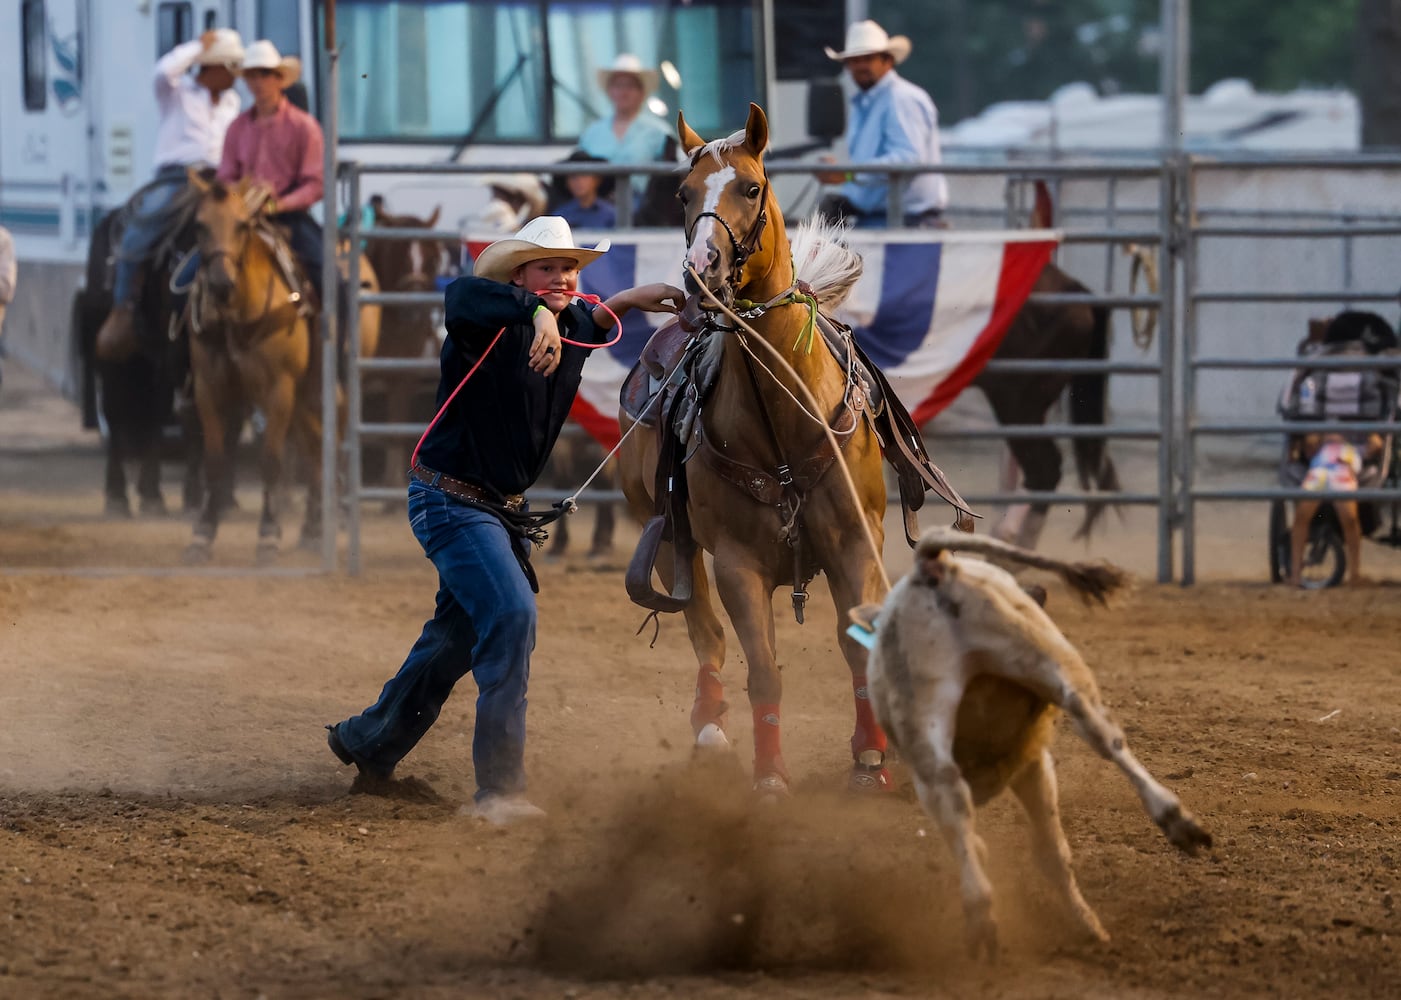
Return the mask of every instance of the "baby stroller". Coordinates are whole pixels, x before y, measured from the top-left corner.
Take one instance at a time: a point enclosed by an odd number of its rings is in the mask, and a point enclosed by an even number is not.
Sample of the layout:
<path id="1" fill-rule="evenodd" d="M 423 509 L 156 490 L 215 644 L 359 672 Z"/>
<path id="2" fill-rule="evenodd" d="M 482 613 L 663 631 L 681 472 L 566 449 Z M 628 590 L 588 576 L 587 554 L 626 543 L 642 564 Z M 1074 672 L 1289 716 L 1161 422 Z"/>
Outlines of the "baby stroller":
<path id="1" fill-rule="evenodd" d="M 1390 325 L 1375 313 L 1348 311 L 1321 325 L 1299 346 L 1301 358 L 1398 354 L 1398 369 L 1310 369 L 1306 365 L 1296 370 L 1281 394 L 1278 410 L 1286 420 L 1397 422 L 1398 392 L 1401 388 L 1401 342 Z M 1323 502 L 1314 516 L 1303 555 L 1302 584 L 1311 590 L 1335 586 L 1343 580 L 1347 570 L 1343 530 L 1333 503 Z M 1272 582 L 1282 582 L 1290 577 L 1293 502 L 1278 500 L 1271 503 L 1269 530 L 1270 573 Z M 1401 502 L 1358 502 L 1362 537 L 1401 547 Z M 1401 487 L 1396 451 L 1398 435 L 1391 428 L 1381 433 L 1382 449 L 1365 460 L 1357 481 L 1360 488 Z M 1282 486 L 1300 488 L 1308 471 L 1303 435 L 1287 434 L 1278 477 Z M 1387 534 L 1375 535 L 1384 520 L 1390 522 Z"/>

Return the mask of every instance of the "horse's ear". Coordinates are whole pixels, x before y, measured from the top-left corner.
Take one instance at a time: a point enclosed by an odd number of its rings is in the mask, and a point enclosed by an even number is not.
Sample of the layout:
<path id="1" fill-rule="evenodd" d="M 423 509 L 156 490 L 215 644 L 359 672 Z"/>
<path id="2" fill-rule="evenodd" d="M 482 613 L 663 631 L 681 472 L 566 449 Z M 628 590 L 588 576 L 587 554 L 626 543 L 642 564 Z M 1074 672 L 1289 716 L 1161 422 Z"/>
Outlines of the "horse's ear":
<path id="1" fill-rule="evenodd" d="M 751 102 L 749 116 L 746 124 L 745 135 L 745 144 L 749 151 L 756 157 L 762 156 L 767 147 L 769 139 L 769 131 L 766 117 L 762 109 L 756 104 Z"/>
<path id="2" fill-rule="evenodd" d="M 685 121 L 683 112 L 678 109 L 677 122 L 677 134 L 683 151 L 688 158 L 692 157 L 695 151 L 705 144 L 705 140 L 692 130 Z"/>
<path id="3" fill-rule="evenodd" d="M 439 203 L 435 208 L 431 215 L 426 219 L 424 228 L 431 229 L 435 227 L 440 217 L 441 211 L 441 206 Z"/>

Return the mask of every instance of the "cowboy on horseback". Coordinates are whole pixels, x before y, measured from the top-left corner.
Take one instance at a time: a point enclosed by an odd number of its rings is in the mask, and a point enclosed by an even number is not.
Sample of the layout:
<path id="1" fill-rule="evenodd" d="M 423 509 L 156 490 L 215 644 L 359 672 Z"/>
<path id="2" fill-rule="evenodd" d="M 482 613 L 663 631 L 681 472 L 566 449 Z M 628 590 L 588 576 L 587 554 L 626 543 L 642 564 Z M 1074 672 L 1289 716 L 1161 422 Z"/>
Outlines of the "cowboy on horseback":
<path id="1" fill-rule="evenodd" d="M 156 139 L 155 161 L 158 165 L 154 180 L 134 196 L 129 206 L 116 261 L 112 308 L 98 333 L 99 355 L 117 361 L 135 350 L 134 318 L 142 286 L 142 267 L 162 241 L 170 235 L 171 220 L 168 208 L 187 187 L 189 166 L 215 166 L 221 161 L 226 133 L 239 112 L 241 101 L 233 86 L 245 53 L 239 33 L 231 29 L 212 29 L 197 39 L 174 47 L 156 63 L 154 85 L 160 116 Z"/>
<path id="2" fill-rule="evenodd" d="M 323 254 L 322 230 L 308 210 L 323 199 L 323 134 L 318 121 L 289 102 L 284 93 L 300 76 L 300 60 L 281 56 L 272 41 L 259 40 L 250 45 L 243 61 L 243 78 L 253 96 L 254 106 L 237 116 L 228 129 L 217 177 L 230 187 L 245 179 L 258 182 L 271 190 L 262 210 L 287 232 L 289 246 L 321 302 Z"/>
<path id="3" fill-rule="evenodd" d="M 528 560 L 531 543 L 544 541 L 543 527 L 560 512 L 531 513 L 523 494 L 540 477 L 576 397 L 588 351 L 609 341 L 609 329 L 629 310 L 676 312 L 685 293 L 662 283 L 624 290 L 594 308 L 575 301 L 579 271 L 608 250 L 607 240 L 592 249 L 578 246 L 565 219 L 545 215 L 526 224 L 515 236 L 492 243 L 476 259 L 473 276 L 460 278 L 447 289 L 437 415 L 415 449 L 408 489 L 408 513 L 414 534 L 440 575 L 435 612 L 395 677 L 387 682 L 374 706 L 327 729 L 330 748 L 344 764 L 358 766 L 357 790 L 392 795 L 392 771 L 429 730 L 457 681 L 470 671 L 479 686 L 473 752 L 477 786 L 472 814 L 498 825 L 542 817 L 545 813 L 525 799 L 524 749 L 527 682 L 536 629 L 536 578 Z"/>

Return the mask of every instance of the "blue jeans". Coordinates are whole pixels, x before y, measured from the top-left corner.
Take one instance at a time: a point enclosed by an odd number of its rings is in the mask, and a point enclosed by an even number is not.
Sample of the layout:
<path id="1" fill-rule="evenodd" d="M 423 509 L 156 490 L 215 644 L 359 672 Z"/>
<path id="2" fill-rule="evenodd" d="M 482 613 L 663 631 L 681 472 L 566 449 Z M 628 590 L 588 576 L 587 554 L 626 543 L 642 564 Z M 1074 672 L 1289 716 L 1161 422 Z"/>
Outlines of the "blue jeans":
<path id="1" fill-rule="evenodd" d="M 184 166 L 167 166 L 158 170 L 154 183 L 145 189 L 138 204 L 134 204 L 123 229 L 117 255 L 113 291 L 113 304 L 134 306 L 138 290 L 135 286 L 137 274 L 141 264 L 151 253 L 164 234 L 156 218 L 188 184 L 188 175 Z"/>
<path id="2" fill-rule="evenodd" d="M 473 752 L 478 797 L 522 791 L 526 785 L 523 764 L 529 659 L 535 643 L 536 607 L 534 596 L 511 547 L 516 543 L 494 515 L 453 498 L 434 487 L 415 481 L 408 488 L 408 512 L 413 532 L 440 574 L 435 612 L 396 675 L 386 683 L 376 704 L 339 725 L 337 732 L 348 751 L 367 768 L 387 775 L 413 748 L 433 724 L 457 681 L 470 670 L 478 686 Z"/>

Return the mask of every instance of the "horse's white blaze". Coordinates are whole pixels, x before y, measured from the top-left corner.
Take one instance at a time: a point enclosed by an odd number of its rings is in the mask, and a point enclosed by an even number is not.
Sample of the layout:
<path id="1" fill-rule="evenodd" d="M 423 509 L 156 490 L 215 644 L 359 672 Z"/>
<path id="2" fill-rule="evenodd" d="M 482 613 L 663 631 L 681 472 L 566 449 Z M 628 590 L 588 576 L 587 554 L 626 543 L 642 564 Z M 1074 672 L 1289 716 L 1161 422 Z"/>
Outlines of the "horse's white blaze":
<path id="1" fill-rule="evenodd" d="M 715 220 L 713 216 L 703 216 L 699 221 L 692 235 L 691 245 L 688 249 L 687 262 L 699 273 L 703 273 L 710 262 L 710 242 L 714 232 Z M 702 213 L 715 211 L 725 188 L 736 176 L 735 168 L 731 165 L 727 165 L 706 178 L 706 192 Z"/>

